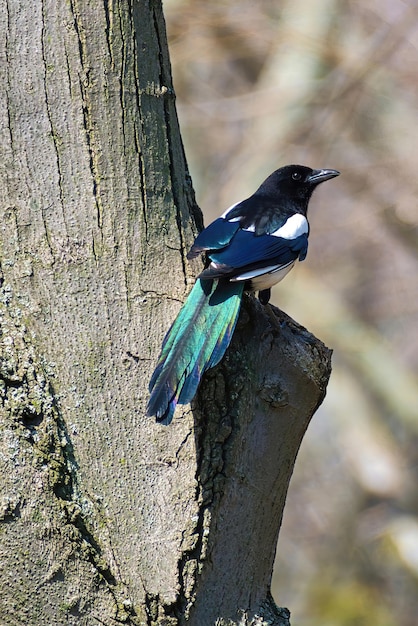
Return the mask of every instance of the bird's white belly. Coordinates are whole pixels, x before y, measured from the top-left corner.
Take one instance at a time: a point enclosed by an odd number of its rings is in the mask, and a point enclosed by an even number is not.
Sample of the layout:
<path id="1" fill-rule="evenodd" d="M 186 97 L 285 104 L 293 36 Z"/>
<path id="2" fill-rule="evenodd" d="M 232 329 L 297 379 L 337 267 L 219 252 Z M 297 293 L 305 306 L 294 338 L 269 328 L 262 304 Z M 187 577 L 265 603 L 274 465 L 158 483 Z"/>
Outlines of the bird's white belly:
<path id="1" fill-rule="evenodd" d="M 258 275 L 261 270 L 245 273 L 233 278 L 232 281 L 235 282 L 247 281 L 250 285 L 250 290 L 254 291 L 258 291 L 270 288 L 279 282 L 288 274 L 295 264 L 295 260 L 284 266 L 282 266 L 277 269 L 272 268 L 271 270 Z"/>
<path id="2" fill-rule="evenodd" d="M 294 261 L 292 263 L 276 271 L 274 271 L 255 277 L 251 281 L 251 290 L 258 291 L 270 288 L 281 281 L 290 271 L 294 265 Z"/>

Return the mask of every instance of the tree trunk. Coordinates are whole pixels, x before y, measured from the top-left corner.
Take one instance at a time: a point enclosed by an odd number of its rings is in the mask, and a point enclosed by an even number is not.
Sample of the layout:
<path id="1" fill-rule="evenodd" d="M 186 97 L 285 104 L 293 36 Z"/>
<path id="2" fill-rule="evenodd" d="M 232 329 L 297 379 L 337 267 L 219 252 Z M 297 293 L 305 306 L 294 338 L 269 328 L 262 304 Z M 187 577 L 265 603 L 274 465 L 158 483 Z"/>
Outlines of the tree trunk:
<path id="1" fill-rule="evenodd" d="M 323 398 L 330 369 L 330 351 L 284 315 L 246 296 L 235 338 L 222 364 L 208 373 L 193 406 L 178 411 L 171 427 L 165 428 L 144 417 L 148 381 L 163 337 L 187 292 L 199 264 L 190 267 L 184 257 L 201 222 L 187 170 L 177 123 L 162 10 L 159 0 L 99 3 L 94 0 L 45 1 L 1 0 L 1 16 L 1 221 L 0 472 L 1 487 L 0 518 L 0 617 L 5 625 L 145 624 L 288 624 L 288 611 L 275 608 L 269 592 L 271 570 L 286 493 L 297 451 L 310 418 Z"/>

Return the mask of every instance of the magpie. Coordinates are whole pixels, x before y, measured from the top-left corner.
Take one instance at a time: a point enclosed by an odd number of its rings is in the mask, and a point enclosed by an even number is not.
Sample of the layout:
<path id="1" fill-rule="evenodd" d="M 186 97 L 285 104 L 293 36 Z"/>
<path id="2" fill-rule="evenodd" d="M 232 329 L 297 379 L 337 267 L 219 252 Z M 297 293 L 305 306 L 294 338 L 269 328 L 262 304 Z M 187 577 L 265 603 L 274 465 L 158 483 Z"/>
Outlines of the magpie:
<path id="1" fill-rule="evenodd" d="M 271 287 L 283 279 L 293 267 L 297 260 L 303 261 L 307 255 L 309 228 L 307 217 L 308 204 L 316 185 L 340 175 L 335 169 L 314 169 L 299 165 L 287 165 L 273 172 L 250 197 L 233 205 L 199 234 L 186 257 L 191 260 L 204 253 L 207 259 L 206 268 L 200 273 L 192 290 L 164 339 L 157 364 L 149 384 L 150 397 L 147 407 L 147 415 L 156 417 L 157 422 L 168 425 L 172 420 L 176 405 L 190 403 L 194 397 L 204 372 L 220 362 L 231 340 L 238 318 L 243 291 L 258 292 L 261 303 L 265 305 L 269 303 Z"/>

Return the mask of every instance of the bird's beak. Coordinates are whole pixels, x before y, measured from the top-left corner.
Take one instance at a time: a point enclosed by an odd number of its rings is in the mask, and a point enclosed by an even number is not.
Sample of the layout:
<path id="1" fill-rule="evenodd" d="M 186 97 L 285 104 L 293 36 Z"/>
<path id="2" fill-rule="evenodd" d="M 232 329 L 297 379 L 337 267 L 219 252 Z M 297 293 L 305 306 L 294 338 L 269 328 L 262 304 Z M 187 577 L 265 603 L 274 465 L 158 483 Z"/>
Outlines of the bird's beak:
<path id="1" fill-rule="evenodd" d="M 311 175 L 308 177 L 307 182 L 315 184 L 318 184 L 325 181 L 340 175 L 339 171 L 331 169 L 320 169 L 318 170 L 313 170 Z"/>

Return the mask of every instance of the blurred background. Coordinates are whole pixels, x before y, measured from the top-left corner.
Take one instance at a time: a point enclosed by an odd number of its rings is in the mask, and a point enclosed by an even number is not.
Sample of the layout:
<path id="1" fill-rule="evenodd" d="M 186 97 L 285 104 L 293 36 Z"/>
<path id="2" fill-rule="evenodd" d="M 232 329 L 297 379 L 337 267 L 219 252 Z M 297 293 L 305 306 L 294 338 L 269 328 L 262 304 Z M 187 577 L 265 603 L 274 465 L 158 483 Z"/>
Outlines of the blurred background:
<path id="1" fill-rule="evenodd" d="M 418 211 L 418 1 L 389 0 L 229 0 L 166 0 L 164 4 L 181 128 L 198 201 L 208 223 L 233 203 L 251 194 L 268 174 L 282 165 L 292 163 L 340 169 L 342 176 L 318 188 L 310 205 L 311 236 L 309 254 L 274 291 L 273 302 L 334 349 L 333 372 L 325 402 L 315 416 L 302 445 L 286 506 L 273 581 L 273 593 L 277 604 L 291 608 L 293 626 L 416 626 L 418 622 Z"/>

